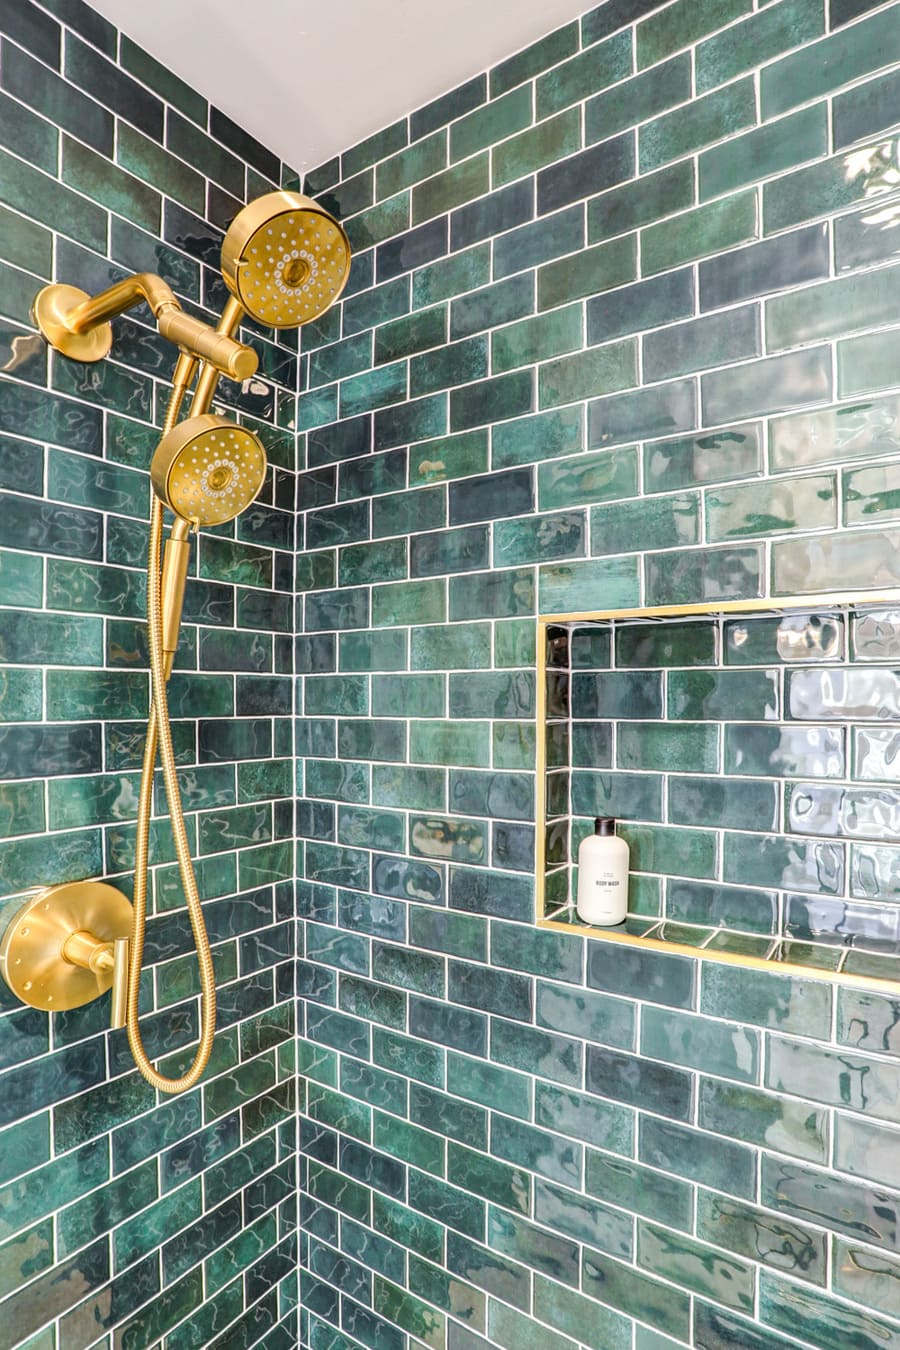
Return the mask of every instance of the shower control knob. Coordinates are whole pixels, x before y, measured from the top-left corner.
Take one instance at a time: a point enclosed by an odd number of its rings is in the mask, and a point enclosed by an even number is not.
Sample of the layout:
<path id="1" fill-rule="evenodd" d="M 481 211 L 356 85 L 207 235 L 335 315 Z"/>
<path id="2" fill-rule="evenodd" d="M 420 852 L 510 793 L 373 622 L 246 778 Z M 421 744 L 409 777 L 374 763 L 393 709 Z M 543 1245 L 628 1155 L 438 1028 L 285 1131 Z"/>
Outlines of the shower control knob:
<path id="1" fill-rule="evenodd" d="M 49 887 L 33 893 L 10 920 L 0 941 L 0 972 L 13 993 L 25 1004 L 47 1011 L 63 1011 L 78 1007 L 113 989 L 111 1026 L 124 1026 L 129 943 L 132 921 L 132 904 L 120 890 L 106 883 L 90 880 Z"/>

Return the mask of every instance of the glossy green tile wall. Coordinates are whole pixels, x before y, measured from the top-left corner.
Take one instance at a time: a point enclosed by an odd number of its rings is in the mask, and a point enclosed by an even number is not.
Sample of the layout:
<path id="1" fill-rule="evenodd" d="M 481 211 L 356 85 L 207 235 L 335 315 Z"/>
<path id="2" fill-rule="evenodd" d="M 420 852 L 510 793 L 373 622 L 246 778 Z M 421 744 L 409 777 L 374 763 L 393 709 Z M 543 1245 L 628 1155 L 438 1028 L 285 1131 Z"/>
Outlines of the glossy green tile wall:
<path id="1" fill-rule="evenodd" d="M 134 1071 L 123 1032 L 107 1033 L 108 999 L 53 1018 L 20 1006 L 0 984 L 0 1338 L 3 1347 L 295 1346 L 297 1286 L 294 1080 L 291 609 L 293 601 L 296 343 L 253 333 L 262 375 L 243 389 L 222 388 L 222 401 L 261 433 L 273 466 L 260 501 L 232 527 L 204 536 L 192 566 L 182 650 L 171 688 L 177 750 L 220 989 L 220 1032 L 210 1073 L 187 1097 L 159 1100 Z M 147 682 L 147 653 L 142 625 L 149 463 L 174 352 L 148 327 L 146 310 L 118 320 L 112 360 L 91 368 L 51 358 L 30 329 L 30 300 L 48 279 L 96 290 L 133 269 L 160 272 L 194 312 L 217 312 L 224 290 L 215 268 L 222 229 L 239 203 L 290 171 L 79 0 L 15 1 L 0 6 L 0 129 L 4 207 L 0 224 L 0 605 L 0 820 L 0 923 L 5 921 L 23 888 L 91 875 L 107 875 L 128 891 Z M 167 826 L 156 829 L 145 1007 L 149 1046 L 172 1070 L 197 1032 L 197 973 Z"/>
<path id="2" fill-rule="evenodd" d="M 900 585 L 896 493 L 900 447 L 896 328 L 900 5 L 853 0 L 606 0 L 595 9 L 310 173 L 307 188 L 343 215 L 356 249 L 349 296 L 301 341 L 298 728 L 301 1065 L 302 1347 L 327 1350 L 513 1350 L 779 1350 L 900 1345 L 896 1227 L 900 1108 L 896 1000 L 772 973 L 704 965 L 684 956 L 625 951 L 533 927 L 535 614 Z M 664 874 L 673 914 L 692 921 L 700 908 L 743 914 L 748 944 L 771 927 L 773 890 L 789 871 L 798 934 L 818 894 L 898 904 L 893 700 L 886 688 L 873 732 L 824 749 L 801 770 L 821 818 L 815 836 L 772 829 L 804 747 L 768 723 L 771 639 L 761 628 L 710 685 L 714 645 L 660 631 L 656 653 L 621 653 L 603 696 L 652 720 L 677 704 L 683 727 L 635 727 L 616 739 L 587 711 L 571 744 L 583 815 L 608 790 L 610 810 L 638 815 L 636 906 L 656 914 Z M 831 767 L 876 776 L 889 840 L 834 840 Z M 695 787 L 719 762 L 719 720 L 737 725 L 724 749 L 736 787 L 728 810 Z M 571 660 L 588 699 L 610 659 L 594 635 Z M 891 683 L 898 655 L 887 630 L 872 633 L 868 656 Z M 739 812 L 768 813 L 771 844 L 739 828 Z"/>

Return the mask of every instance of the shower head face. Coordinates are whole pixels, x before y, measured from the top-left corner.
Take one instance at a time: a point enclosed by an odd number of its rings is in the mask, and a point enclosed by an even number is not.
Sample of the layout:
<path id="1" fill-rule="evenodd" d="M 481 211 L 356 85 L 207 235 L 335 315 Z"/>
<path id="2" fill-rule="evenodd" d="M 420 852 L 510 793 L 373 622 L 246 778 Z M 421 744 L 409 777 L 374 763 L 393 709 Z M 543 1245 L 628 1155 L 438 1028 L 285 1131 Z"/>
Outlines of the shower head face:
<path id="1" fill-rule="evenodd" d="M 222 248 L 222 272 L 226 285 L 247 312 L 261 324 L 278 329 L 296 327 L 322 316 L 339 297 L 348 277 L 351 253 L 349 243 L 341 226 L 313 200 L 298 193 L 278 190 L 255 200 L 241 210 L 228 229 Z"/>
<path id="2" fill-rule="evenodd" d="M 255 499 L 263 484 L 267 463 L 264 449 L 255 435 L 226 418 L 205 413 L 178 424 L 161 440 L 151 463 L 151 478 L 158 497 L 177 515 L 199 527 L 220 525 L 233 519 Z"/>

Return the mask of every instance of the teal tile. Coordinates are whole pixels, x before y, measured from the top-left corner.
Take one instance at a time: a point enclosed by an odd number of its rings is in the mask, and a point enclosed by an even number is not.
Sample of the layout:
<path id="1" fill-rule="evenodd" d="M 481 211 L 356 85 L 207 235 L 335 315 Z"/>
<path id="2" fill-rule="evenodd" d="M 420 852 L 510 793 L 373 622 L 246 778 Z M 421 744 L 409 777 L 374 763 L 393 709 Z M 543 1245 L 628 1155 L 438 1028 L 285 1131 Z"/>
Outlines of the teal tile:
<path id="1" fill-rule="evenodd" d="M 660 491 L 723 481 L 733 478 L 757 477 L 762 472 L 762 449 L 759 426 L 753 423 L 716 432 L 645 445 L 643 462 L 644 480 L 648 488 Z"/>
<path id="2" fill-rule="evenodd" d="M 411 449 L 409 480 L 411 486 L 427 483 L 435 483 L 485 472 L 488 467 L 488 434 L 486 430 L 478 430 L 423 442 Z"/>
<path id="3" fill-rule="evenodd" d="M 442 579 L 425 579 L 390 585 L 374 586 L 372 596 L 372 624 L 377 627 L 416 623 L 440 623 L 446 618 L 446 595 L 445 584 Z"/>
<path id="4" fill-rule="evenodd" d="M 412 283 L 412 304 L 417 310 L 474 290 L 490 281 L 490 244 L 479 244 L 474 247 L 433 263 L 414 272 Z"/>
<path id="5" fill-rule="evenodd" d="M 825 1236 L 813 1228 L 790 1222 L 765 1210 L 732 1198 L 701 1190 L 698 1194 L 697 1235 L 721 1248 L 753 1260 L 761 1260 L 767 1265 L 813 1283 L 824 1284 L 827 1272 Z"/>
<path id="6" fill-rule="evenodd" d="M 458 163 L 415 186 L 412 192 L 412 223 L 416 224 L 451 210 L 488 192 L 490 187 L 489 155 L 482 153 Z"/>
<path id="7" fill-rule="evenodd" d="M 822 338 L 837 337 L 870 325 L 890 323 L 894 316 L 885 303 L 884 288 L 872 284 L 881 278 L 887 285 L 897 269 L 889 268 L 884 273 L 874 272 L 815 285 L 797 292 L 774 296 L 767 302 L 766 327 L 768 350 L 772 351 Z"/>
<path id="8" fill-rule="evenodd" d="M 633 1322 L 607 1305 L 611 1300 L 605 1299 L 600 1303 L 545 1278 L 537 1274 L 534 1283 L 534 1314 L 541 1322 L 563 1331 L 593 1350 L 628 1350 L 633 1330 Z"/>
<path id="9" fill-rule="evenodd" d="M 750 1087 L 727 1083 L 717 1079 L 701 1078 L 699 1092 L 699 1124 L 705 1129 L 752 1144 L 760 1144 L 792 1156 L 824 1163 L 829 1147 L 829 1113 L 824 1109 L 810 1108 L 810 1104 Z"/>
<path id="10" fill-rule="evenodd" d="M 539 605 L 541 613 L 548 614 L 633 606 L 639 604 L 639 583 L 636 560 L 626 559 L 601 559 L 555 566 L 547 565 L 541 567 L 539 577 Z"/>
<path id="11" fill-rule="evenodd" d="M 816 5 L 809 5 L 803 0 L 786 0 L 786 3 L 769 5 L 700 43 L 695 52 L 698 91 L 707 90 L 822 35 L 824 28 L 824 11 Z"/>
<path id="12" fill-rule="evenodd" d="M 890 387 L 890 383 L 886 376 L 891 360 L 895 360 L 900 341 L 900 334 L 894 329 L 878 335 L 881 341 L 873 341 L 871 335 L 842 341 L 838 345 L 838 385 L 841 396 L 863 393 Z"/>
<path id="13" fill-rule="evenodd" d="M 521 520 L 503 520 L 494 523 L 494 562 L 499 566 L 582 556 L 585 552 L 585 518 L 583 513 L 571 511 L 542 516 L 531 517 Z"/>
<path id="14" fill-rule="evenodd" d="M 756 112 L 753 80 L 748 77 L 696 98 L 687 105 L 645 123 L 638 132 L 640 169 L 642 174 L 658 168 L 667 162 L 698 151 L 720 139 L 725 131 L 730 135 L 756 123 Z M 719 192 L 739 185 L 740 173 L 735 173 L 735 181 L 722 183 Z M 735 153 L 740 149 L 740 141 L 731 139 L 728 144 Z M 701 175 L 701 195 L 707 197 L 719 194 L 714 190 L 703 193 Z"/>
<path id="15" fill-rule="evenodd" d="M 490 95 L 493 99 L 525 80 L 529 80 L 549 67 L 557 64 L 575 51 L 578 45 L 577 26 L 569 24 L 552 32 L 494 67 L 490 73 Z"/>
<path id="16" fill-rule="evenodd" d="M 399 193 L 422 179 L 430 177 L 444 168 L 447 162 L 447 131 L 442 129 L 376 164 L 376 192 L 379 200 Z"/>
<path id="17" fill-rule="evenodd" d="M 643 499 L 628 502 L 618 502 L 612 506 L 595 506 L 591 512 L 591 550 L 593 554 L 619 554 L 631 551 L 638 537 L 644 548 L 665 548 L 697 542 L 699 535 L 699 500 L 694 494 L 682 494 L 649 500 Z"/>
<path id="18" fill-rule="evenodd" d="M 203 212 L 205 205 L 205 186 L 202 176 L 176 157 L 123 121 L 119 125 L 116 146 L 117 162 L 145 183 L 152 186 L 170 198 L 199 213 Z"/>
<path id="19" fill-rule="evenodd" d="M 720 489 L 707 494 L 707 536 L 711 541 L 784 532 L 796 529 L 835 529 L 837 513 L 835 481 L 832 476 L 821 475 L 776 481 L 769 485 L 737 486 Z"/>
<path id="20" fill-rule="evenodd" d="M 892 531 L 869 530 L 838 532 L 815 541 L 808 539 L 788 540 L 774 544 L 772 549 L 773 591 L 777 594 L 801 594 L 820 591 L 829 587 L 836 590 L 896 586 L 895 538 Z"/>
<path id="21" fill-rule="evenodd" d="M 65 184 L 102 206 L 115 211 L 130 221 L 156 235 L 160 233 L 161 217 L 161 196 L 155 189 L 122 170 L 111 172 L 108 160 L 74 140 L 63 137 L 62 177 Z M 83 240 L 100 248 L 104 247 L 103 232 L 96 241 Z M 67 218 L 68 202 L 59 204 L 63 209 L 60 218 Z M 140 134 L 127 128 L 135 139 Z"/>
<path id="22" fill-rule="evenodd" d="M 540 310 L 548 310 L 573 300 L 606 292 L 634 279 L 636 275 L 636 244 L 633 236 L 624 236 L 580 251 L 558 261 L 548 262 L 538 269 L 538 301 Z"/>
<path id="23" fill-rule="evenodd" d="M 777 122 L 769 123 L 736 139 L 704 151 L 699 157 L 699 191 L 701 200 L 707 200 L 806 162 L 821 159 L 828 151 L 828 137 L 826 106 L 823 102 Z M 744 125 L 752 125 L 752 115 Z"/>
<path id="24" fill-rule="evenodd" d="M 767 236 L 794 224 L 836 212 L 859 201 L 877 197 L 890 189 L 887 177 L 890 152 L 889 143 L 874 145 L 850 157 L 842 154 L 796 170 L 766 183 L 763 189 L 763 220 Z"/>
<path id="25" fill-rule="evenodd" d="M 843 524 L 852 526 L 873 523 L 892 522 L 900 517 L 900 499 L 889 471 L 881 465 L 846 472 L 842 475 L 844 507 Z"/>
<path id="26" fill-rule="evenodd" d="M 493 186 L 501 186 L 538 170 L 548 164 L 570 155 L 581 147 L 581 120 L 579 110 L 574 108 L 542 121 L 535 127 L 494 146 L 491 152 Z M 526 120 L 523 116 L 521 125 L 528 125 L 530 117 Z"/>
<path id="27" fill-rule="evenodd" d="M 637 26 L 637 61 L 639 69 L 651 65 L 680 48 L 689 46 L 749 11 L 749 0 L 715 0 L 712 4 L 705 6 L 703 12 L 688 11 L 678 7 L 652 16 Z"/>
<path id="28" fill-rule="evenodd" d="M 743 1261 L 721 1255 L 720 1251 L 683 1236 L 640 1222 L 638 1226 L 638 1262 L 645 1268 L 701 1295 L 742 1311 L 749 1312 L 753 1310 L 755 1288 L 754 1267 Z"/>
<path id="29" fill-rule="evenodd" d="M 801 1334 L 805 1340 L 823 1336 L 838 1336 L 842 1342 L 866 1348 L 888 1343 L 897 1333 L 891 1323 L 864 1308 L 852 1307 L 815 1290 L 792 1283 L 764 1271 L 760 1278 L 760 1313 L 766 1323 L 791 1334 Z"/>
<path id="30" fill-rule="evenodd" d="M 0 553 L 0 599 L 4 605 L 15 606 L 29 606 L 40 608 L 43 594 L 43 562 L 39 556 L 2 549 Z"/>
<path id="31" fill-rule="evenodd" d="M 761 104 L 763 116 L 767 118 L 833 90 L 836 83 L 848 83 L 888 64 L 887 57 L 897 39 L 897 16 L 888 10 L 863 21 L 858 27 L 843 28 L 818 42 L 809 43 L 801 49 L 766 67 L 761 80 Z"/>
<path id="32" fill-rule="evenodd" d="M 625 30 L 562 63 L 538 79 L 536 85 L 536 98 L 537 116 L 542 119 L 574 103 L 580 102 L 588 96 L 630 74 L 632 69 L 632 38 L 630 30 Z"/>
<path id="33" fill-rule="evenodd" d="M 636 366 L 637 354 L 635 340 L 625 340 L 550 361 L 539 367 L 538 388 L 540 408 L 547 408 L 632 387 L 637 381 Z"/>
<path id="34" fill-rule="evenodd" d="M 758 1033 L 741 1026 L 648 1007 L 642 1020 L 641 1051 L 651 1057 L 699 1069 L 739 1081 L 753 1083 L 758 1080 L 760 1060 Z"/>
<path id="35" fill-rule="evenodd" d="M 623 81 L 589 100 L 585 109 L 586 138 L 589 143 L 606 139 L 618 132 L 644 122 L 671 107 L 688 101 L 691 94 L 691 80 L 690 57 L 685 53 L 675 57 L 656 69 Z"/>
<path id="36" fill-rule="evenodd" d="M 527 86 L 517 88 L 501 97 L 496 98 L 453 123 L 450 130 L 450 156 L 453 161 L 465 158 L 510 137 L 532 122 L 532 107 L 530 90 Z M 495 179 L 493 186 L 499 185 Z"/>
<path id="37" fill-rule="evenodd" d="M 588 1295 L 602 1296 L 603 1302 L 628 1314 L 640 1310 L 642 1320 L 683 1339 L 689 1334 L 690 1299 L 687 1294 L 610 1257 L 586 1248 L 582 1259 L 582 1287 Z"/>
<path id="38" fill-rule="evenodd" d="M 573 305 L 547 313 L 495 330 L 491 337 L 491 358 L 492 370 L 498 373 L 551 358 L 580 348 L 583 342 L 583 328 L 581 307 Z"/>
<path id="39" fill-rule="evenodd" d="M 641 234 L 641 275 L 649 276 L 712 253 L 717 253 L 758 237 L 756 193 L 741 192 L 682 213 L 675 220 L 649 225 Z M 716 419 L 720 421 L 734 420 L 726 417 Z"/>

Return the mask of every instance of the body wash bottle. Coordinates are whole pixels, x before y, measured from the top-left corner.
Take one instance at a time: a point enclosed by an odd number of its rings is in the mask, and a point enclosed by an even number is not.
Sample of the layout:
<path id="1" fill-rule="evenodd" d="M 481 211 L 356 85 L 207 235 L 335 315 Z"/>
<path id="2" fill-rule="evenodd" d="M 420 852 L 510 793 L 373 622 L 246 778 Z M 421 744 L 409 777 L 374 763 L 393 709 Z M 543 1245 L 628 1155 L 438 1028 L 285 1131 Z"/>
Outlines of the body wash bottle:
<path id="1" fill-rule="evenodd" d="M 577 912 L 580 919 L 588 924 L 610 926 L 621 924 L 626 919 L 628 899 L 629 849 L 626 842 L 615 834 L 615 819 L 597 817 L 594 832 L 581 841 L 578 853 L 578 869 Z"/>

